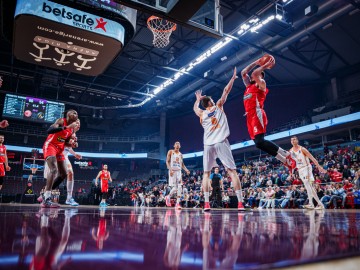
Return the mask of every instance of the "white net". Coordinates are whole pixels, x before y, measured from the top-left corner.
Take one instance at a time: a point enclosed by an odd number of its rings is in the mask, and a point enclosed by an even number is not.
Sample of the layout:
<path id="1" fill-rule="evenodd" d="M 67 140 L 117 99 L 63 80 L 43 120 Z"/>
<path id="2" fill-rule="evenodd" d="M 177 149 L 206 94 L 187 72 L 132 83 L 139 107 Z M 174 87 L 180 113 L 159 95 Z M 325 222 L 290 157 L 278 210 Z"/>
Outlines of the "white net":
<path id="1" fill-rule="evenodd" d="M 154 16 L 150 16 L 147 22 L 148 28 L 152 31 L 153 35 L 153 45 L 158 48 L 162 48 L 166 47 L 169 43 L 169 38 L 172 32 L 172 31 L 176 30 L 176 24 L 167 20 Z"/>

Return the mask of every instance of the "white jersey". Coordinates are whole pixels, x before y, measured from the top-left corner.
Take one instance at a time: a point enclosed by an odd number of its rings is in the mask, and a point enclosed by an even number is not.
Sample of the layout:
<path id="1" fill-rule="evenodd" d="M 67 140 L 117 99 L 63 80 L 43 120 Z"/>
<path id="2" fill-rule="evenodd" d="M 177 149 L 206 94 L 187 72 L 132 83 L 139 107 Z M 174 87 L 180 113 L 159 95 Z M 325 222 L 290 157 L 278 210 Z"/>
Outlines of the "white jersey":
<path id="1" fill-rule="evenodd" d="M 66 160 L 67 159 L 68 159 L 69 154 L 70 152 L 70 148 L 69 147 L 65 147 L 63 153 L 63 154 Z"/>
<path id="2" fill-rule="evenodd" d="M 182 156 L 183 155 L 179 152 L 180 153 L 176 153 L 175 151 L 172 151 L 170 165 L 171 170 L 176 171 L 181 170 Z"/>
<path id="3" fill-rule="evenodd" d="M 217 143 L 223 142 L 230 134 L 230 132 L 226 115 L 223 110 L 223 109 L 217 106 L 214 106 L 202 112 L 201 123 L 204 129 L 204 145 L 213 145 Z"/>
<path id="4" fill-rule="evenodd" d="M 310 164 L 309 158 L 306 156 L 305 155 L 302 150 L 302 149 L 301 145 L 297 151 L 294 150 L 294 148 L 291 148 L 290 152 L 292 157 L 296 162 L 296 166 L 299 170 L 300 169 L 304 167 L 309 166 Z"/>

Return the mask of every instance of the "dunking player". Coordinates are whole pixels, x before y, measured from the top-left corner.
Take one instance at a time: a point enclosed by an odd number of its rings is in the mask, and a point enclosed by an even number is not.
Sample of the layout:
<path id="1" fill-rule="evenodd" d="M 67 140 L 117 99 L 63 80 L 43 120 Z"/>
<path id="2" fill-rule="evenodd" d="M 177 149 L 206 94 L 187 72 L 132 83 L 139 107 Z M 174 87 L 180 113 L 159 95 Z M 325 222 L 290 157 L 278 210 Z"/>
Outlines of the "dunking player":
<path id="1" fill-rule="evenodd" d="M 262 66 L 260 66 L 261 58 L 247 66 L 241 73 L 246 89 L 243 96 L 245 110 L 247 118 L 247 125 L 249 134 L 251 138 L 255 143 L 256 147 L 262 150 L 276 158 L 286 165 L 289 169 L 291 173 L 296 165 L 289 152 L 283 149 L 271 141 L 265 140 L 264 138 L 266 131 L 266 127 L 268 122 L 266 114 L 264 110 L 264 102 L 269 91 L 266 86 L 266 82 L 264 79 L 265 75 L 264 70 L 269 69 L 275 64 L 275 60 L 272 56 L 266 55 L 271 59 Z M 248 74 L 255 66 L 260 65 L 252 72 L 251 77 Z"/>
<path id="2" fill-rule="evenodd" d="M 82 156 L 74 151 L 72 147 L 66 146 L 64 149 L 63 156 L 64 154 L 67 173 L 67 198 L 65 202 L 65 204 L 73 206 L 78 206 L 79 204 L 72 198 L 74 183 L 74 174 L 71 162 L 70 161 L 68 155 L 71 154 L 77 159 L 81 159 L 83 157 Z M 77 140 L 76 136 L 73 136 L 72 138 L 74 146 L 77 146 Z M 78 118 L 77 122 L 79 123 L 78 127 L 73 131 L 76 132 L 80 129 L 80 121 Z"/>
<path id="3" fill-rule="evenodd" d="M 5 145 L 3 144 L 4 142 L 4 136 L 2 135 L 0 135 L 0 191 L 1 191 L 5 174 L 5 171 L 10 171 L 11 168 L 8 165 L 7 151 Z M 5 163 L 5 168 L 4 166 Z"/>
<path id="4" fill-rule="evenodd" d="M 66 173 L 65 158 L 63 154 L 64 149 L 65 145 L 72 146 L 70 142 L 72 135 L 73 137 L 74 130 L 78 128 L 79 124 L 77 121 L 78 115 L 75 110 L 70 110 L 65 113 L 66 118 L 61 118 L 57 120 L 54 124 L 52 124 L 48 130 L 48 136 L 44 144 L 43 148 L 44 158 L 49 168 L 49 172 L 46 178 L 47 182 L 44 194 L 44 199 L 42 203 L 42 207 L 57 207 L 57 205 L 51 202 L 51 190 L 57 188 L 66 177 Z"/>
<path id="5" fill-rule="evenodd" d="M 232 180 L 238 201 L 238 210 L 245 210 L 243 204 L 243 199 L 240 181 L 236 171 L 236 166 L 231 151 L 230 145 L 227 138 L 230 134 L 227 118 L 223 109 L 223 106 L 226 101 L 227 97 L 231 90 L 234 82 L 237 77 L 236 72 L 236 68 L 234 68 L 233 75 L 229 82 L 224 89 L 221 97 L 215 104 L 211 97 L 201 95 L 202 91 L 200 90 L 196 91 L 196 101 L 194 105 L 194 111 L 199 118 L 203 128 L 204 128 L 204 144 L 203 165 L 204 169 L 203 182 L 204 195 L 205 199 L 204 211 L 209 211 L 210 209 L 209 199 L 210 183 L 210 173 L 213 167 L 217 166 L 216 159 L 218 157 L 227 170 Z M 205 110 L 201 110 L 199 107 L 200 101 Z"/>
<path id="6" fill-rule="evenodd" d="M 318 197 L 317 192 L 313 184 L 315 180 L 312 171 L 312 167 L 309 160 L 310 159 L 315 165 L 321 173 L 326 173 L 322 166 L 320 166 L 318 162 L 307 149 L 299 145 L 298 137 L 294 136 L 291 139 L 291 143 L 293 147 L 290 150 L 291 155 L 296 162 L 296 166 L 298 170 L 300 177 L 306 189 L 308 196 L 309 200 L 309 204 L 303 207 L 309 209 L 325 209 L 323 204 Z M 314 208 L 313 199 L 319 204 Z"/>
<path id="7" fill-rule="evenodd" d="M 97 187 L 98 183 L 98 179 L 100 178 L 100 184 L 102 196 L 102 199 L 100 203 L 100 207 L 106 207 L 107 205 L 106 201 L 108 193 L 108 181 L 112 182 L 112 180 L 110 172 L 108 170 L 108 166 L 105 164 L 104 163 L 102 171 L 99 172 L 95 180 L 95 184 Z"/>
<path id="8" fill-rule="evenodd" d="M 171 187 L 171 190 L 169 194 L 165 197 L 166 201 L 166 205 L 169 207 L 171 206 L 170 199 L 172 195 L 176 192 L 177 192 L 177 199 L 176 203 L 175 208 L 179 210 L 181 209 L 180 200 L 182 192 L 182 178 L 181 169 L 185 170 L 185 171 L 189 176 L 190 172 L 184 164 L 182 155 L 179 150 L 181 146 L 179 142 L 175 142 L 173 150 L 169 150 L 167 154 L 166 164 L 169 171 L 169 187 Z"/>

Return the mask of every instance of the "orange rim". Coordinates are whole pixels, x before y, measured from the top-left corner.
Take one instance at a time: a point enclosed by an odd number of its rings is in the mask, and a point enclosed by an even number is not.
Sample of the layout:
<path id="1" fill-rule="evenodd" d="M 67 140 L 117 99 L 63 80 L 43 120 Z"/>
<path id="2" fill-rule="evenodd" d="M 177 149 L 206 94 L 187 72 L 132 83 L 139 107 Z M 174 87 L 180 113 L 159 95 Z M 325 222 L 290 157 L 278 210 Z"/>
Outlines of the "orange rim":
<path id="1" fill-rule="evenodd" d="M 170 21 L 168 22 L 175 24 L 169 29 L 164 29 L 166 30 L 158 29 L 154 28 L 151 24 L 150 22 L 153 20 L 162 19 L 156 16 L 150 16 L 147 21 L 147 24 L 148 28 L 155 32 L 161 32 L 165 33 L 175 31 L 177 26 L 176 23 L 174 23 Z"/>

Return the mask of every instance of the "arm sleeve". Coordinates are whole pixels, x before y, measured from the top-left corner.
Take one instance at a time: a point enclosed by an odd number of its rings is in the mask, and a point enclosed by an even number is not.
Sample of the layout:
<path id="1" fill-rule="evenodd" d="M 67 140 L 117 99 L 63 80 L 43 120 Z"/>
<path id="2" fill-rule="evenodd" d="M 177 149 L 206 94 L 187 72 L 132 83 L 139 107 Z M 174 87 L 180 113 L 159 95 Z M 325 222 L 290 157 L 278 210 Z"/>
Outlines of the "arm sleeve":
<path id="1" fill-rule="evenodd" d="M 52 134 L 57 133 L 64 130 L 65 129 L 64 127 L 60 127 L 56 128 L 50 126 L 48 130 L 47 131 L 48 134 Z"/>

